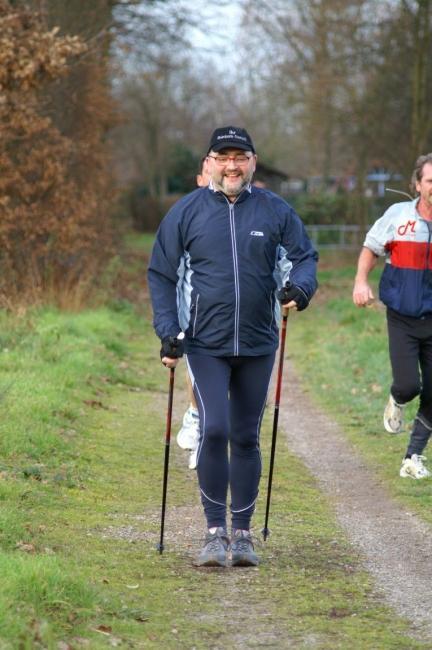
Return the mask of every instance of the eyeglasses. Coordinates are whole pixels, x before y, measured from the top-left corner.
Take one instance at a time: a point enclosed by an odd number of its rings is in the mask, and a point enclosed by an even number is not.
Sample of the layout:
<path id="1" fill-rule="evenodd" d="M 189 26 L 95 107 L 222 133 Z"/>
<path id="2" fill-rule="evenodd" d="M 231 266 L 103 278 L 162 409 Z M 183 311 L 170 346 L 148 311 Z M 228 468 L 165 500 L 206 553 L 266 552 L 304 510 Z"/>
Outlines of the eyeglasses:
<path id="1" fill-rule="evenodd" d="M 227 164 L 231 160 L 240 165 L 246 164 L 252 157 L 240 154 L 238 155 L 230 156 L 226 155 L 214 156 L 208 155 L 208 158 L 211 158 L 215 160 L 216 164 L 223 166 Z"/>

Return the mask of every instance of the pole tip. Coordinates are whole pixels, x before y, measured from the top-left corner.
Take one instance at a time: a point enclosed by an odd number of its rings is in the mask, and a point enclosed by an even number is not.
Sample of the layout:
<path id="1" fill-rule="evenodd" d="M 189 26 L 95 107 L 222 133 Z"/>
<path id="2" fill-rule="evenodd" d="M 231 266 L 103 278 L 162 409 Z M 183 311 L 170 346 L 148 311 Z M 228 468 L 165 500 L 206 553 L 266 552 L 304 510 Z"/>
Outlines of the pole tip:
<path id="1" fill-rule="evenodd" d="M 270 535 L 270 531 L 269 528 L 265 527 L 266 528 L 263 528 L 261 532 L 263 536 L 263 540 L 266 541 L 267 537 Z"/>
<path id="2" fill-rule="evenodd" d="M 162 554 L 164 549 L 164 545 L 160 543 L 158 543 L 156 547 L 156 549 L 159 553 L 160 555 Z"/>

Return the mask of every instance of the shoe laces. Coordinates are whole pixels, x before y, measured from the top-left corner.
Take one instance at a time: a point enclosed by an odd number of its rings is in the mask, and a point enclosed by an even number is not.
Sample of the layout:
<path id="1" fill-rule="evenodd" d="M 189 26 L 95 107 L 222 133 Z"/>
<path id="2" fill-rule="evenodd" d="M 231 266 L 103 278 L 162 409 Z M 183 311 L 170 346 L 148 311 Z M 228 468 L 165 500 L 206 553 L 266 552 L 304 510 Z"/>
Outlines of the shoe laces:
<path id="1" fill-rule="evenodd" d="M 415 464 L 422 468 L 424 468 L 423 461 L 425 461 L 428 459 L 423 455 L 419 455 L 413 454 L 412 459 L 414 463 Z"/>
<path id="2" fill-rule="evenodd" d="M 210 552 L 217 552 L 220 548 L 221 544 L 226 551 L 229 544 L 229 539 L 225 531 L 223 530 L 218 530 L 214 533 L 207 533 L 205 540 L 205 545 L 206 549 Z"/>
<path id="3" fill-rule="evenodd" d="M 424 466 L 423 461 L 423 460 L 427 460 L 425 456 L 413 454 L 414 455 L 410 458 L 413 463 L 417 477 L 425 477 L 430 476 L 430 473 L 428 469 Z"/>
<path id="4" fill-rule="evenodd" d="M 238 551 L 242 553 L 246 553 L 254 549 L 253 541 L 250 533 L 244 533 L 242 530 L 241 534 L 235 534 L 233 538 L 231 545 L 231 549 Z"/>
<path id="5" fill-rule="evenodd" d="M 213 536 L 212 539 L 207 540 L 205 546 L 206 550 L 210 552 L 216 552 L 220 549 L 222 542 L 220 538 L 216 536 Z"/>

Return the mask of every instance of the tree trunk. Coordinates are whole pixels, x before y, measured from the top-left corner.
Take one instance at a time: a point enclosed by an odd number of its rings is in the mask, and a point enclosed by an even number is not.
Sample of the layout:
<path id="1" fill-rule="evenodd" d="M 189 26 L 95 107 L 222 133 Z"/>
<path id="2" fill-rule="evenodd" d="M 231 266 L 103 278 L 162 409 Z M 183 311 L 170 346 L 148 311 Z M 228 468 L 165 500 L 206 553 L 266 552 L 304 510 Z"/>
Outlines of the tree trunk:
<path id="1" fill-rule="evenodd" d="M 431 127 L 430 107 L 428 104 L 428 75 L 429 55 L 431 36 L 431 4 L 430 0 L 417 0 L 417 10 L 414 19 L 414 50 L 415 56 L 413 68 L 412 85 L 412 107 L 411 130 L 411 140 L 412 160 L 415 160 L 420 154 L 425 153 L 424 149 L 430 133 Z"/>

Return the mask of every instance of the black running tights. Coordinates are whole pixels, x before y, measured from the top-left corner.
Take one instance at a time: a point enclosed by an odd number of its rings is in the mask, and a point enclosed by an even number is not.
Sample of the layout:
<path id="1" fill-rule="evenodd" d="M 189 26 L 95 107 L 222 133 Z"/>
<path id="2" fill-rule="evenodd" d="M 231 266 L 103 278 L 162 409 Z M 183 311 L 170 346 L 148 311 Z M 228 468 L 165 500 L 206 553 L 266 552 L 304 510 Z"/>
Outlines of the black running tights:
<path id="1" fill-rule="evenodd" d="M 216 357 L 194 354 L 189 354 L 187 358 L 188 367 L 200 416 L 200 438 L 197 460 L 197 471 L 202 501 L 208 527 L 226 526 L 226 507 L 228 488 L 230 488 L 232 527 L 248 530 L 255 505 L 261 473 L 261 457 L 259 441 L 260 429 L 275 355 L 239 357 Z"/>
<path id="2" fill-rule="evenodd" d="M 388 309 L 387 314 L 389 341 L 389 348 L 393 377 L 391 392 L 397 403 L 404 404 L 410 401 L 420 394 L 419 414 L 423 415 L 427 421 L 432 422 L 432 317 L 416 318 L 404 316 Z"/>

